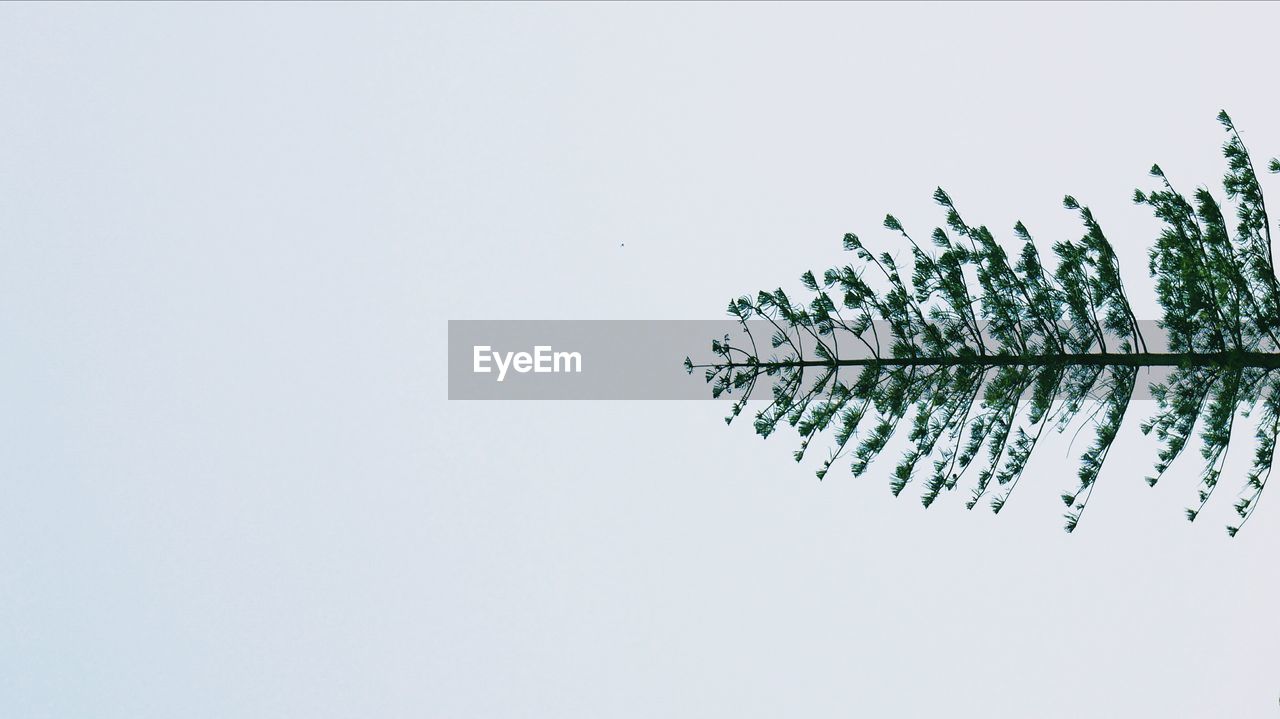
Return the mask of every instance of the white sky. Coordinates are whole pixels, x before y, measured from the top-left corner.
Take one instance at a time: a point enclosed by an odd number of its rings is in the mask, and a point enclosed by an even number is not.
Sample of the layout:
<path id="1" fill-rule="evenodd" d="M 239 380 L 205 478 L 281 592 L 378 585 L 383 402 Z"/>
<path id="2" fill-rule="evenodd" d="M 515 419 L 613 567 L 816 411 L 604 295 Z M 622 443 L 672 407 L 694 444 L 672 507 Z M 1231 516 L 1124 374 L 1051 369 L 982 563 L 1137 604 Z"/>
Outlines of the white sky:
<path id="1" fill-rule="evenodd" d="M 1063 535 L 1058 493 L 1074 484 L 1066 437 L 1042 448 L 1004 513 L 966 512 L 955 495 L 928 511 L 887 491 L 891 454 L 862 480 L 834 470 L 824 484 L 790 460 L 791 437 L 759 441 L 745 424 L 727 430 L 710 402 L 447 402 L 444 371 L 446 319 L 718 318 L 730 296 L 778 286 L 798 290 L 801 272 L 851 260 L 839 250 L 844 231 L 892 248 L 879 220 L 890 210 L 921 235 L 942 220 L 929 195 L 941 183 L 967 215 L 1009 237 L 1018 218 L 1045 244 L 1082 233 L 1059 200 L 1068 191 L 1090 205 L 1117 247 L 1135 307 L 1155 316 L 1144 256 L 1159 226 L 1129 199 L 1154 161 L 1182 188 L 1221 187 L 1219 108 L 1230 110 L 1259 164 L 1280 152 L 1275 5 L 976 6 L 570 5 L 0 5 L 0 12 L 0 713 L 4 717 L 1272 717 L 1280 697 L 1280 510 L 1272 497 L 1234 542 L 1223 532 L 1253 441 L 1242 432 L 1218 500 L 1194 526 L 1180 512 L 1195 497 L 1193 453 L 1155 490 L 1142 483 L 1155 449 L 1136 429 L 1151 404 L 1137 402 L 1077 534 Z"/>

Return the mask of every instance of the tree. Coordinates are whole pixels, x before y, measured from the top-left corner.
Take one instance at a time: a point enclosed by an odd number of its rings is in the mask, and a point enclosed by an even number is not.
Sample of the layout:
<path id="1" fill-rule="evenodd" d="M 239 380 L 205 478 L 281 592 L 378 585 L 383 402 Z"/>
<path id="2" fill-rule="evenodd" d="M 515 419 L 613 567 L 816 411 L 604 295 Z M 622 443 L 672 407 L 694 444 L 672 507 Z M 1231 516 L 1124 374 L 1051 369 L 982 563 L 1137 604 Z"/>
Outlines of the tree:
<path id="1" fill-rule="evenodd" d="M 1033 238 L 1020 221 L 1013 228 L 1021 247 L 1012 260 L 987 227 L 970 225 L 941 187 L 933 195 L 946 214 L 946 227 L 933 229 L 930 248 L 915 239 L 895 216 L 885 216 L 884 227 L 902 238 L 914 259 L 908 281 L 889 252 L 874 254 L 852 233 L 842 242 L 859 262 L 800 277 L 812 297 L 807 304 L 794 303 L 781 288 L 731 300 L 727 311 L 742 327 L 743 337 L 712 341 L 713 361 L 699 365 L 686 358 L 686 370 L 704 369 L 714 396 L 736 396 L 726 423 L 741 415 L 749 399 L 768 385 L 768 405 L 755 413 L 754 429 L 766 438 L 784 422 L 799 431 L 798 462 L 823 430 L 834 429 L 834 446 L 816 473 L 821 480 L 838 460 L 851 454 L 853 474 L 861 475 L 904 424 L 910 445 L 893 470 L 890 485 L 895 497 L 920 478 L 925 508 L 963 481 L 971 484 L 969 510 L 985 499 L 996 513 L 1006 505 L 1046 428 L 1066 429 L 1078 418 L 1093 429 L 1093 442 L 1081 455 L 1076 484 L 1062 494 L 1068 533 L 1076 529 L 1121 426 L 1143 368 L 1164 368 L 1164 376 L 1148 385 L 1158 409 L 1140 428 L 1158 438 L 1160 450 L 1148 483 L 1155 485 L 1199 428 L 1203 460 L 1197 500 L 1185 513 L 1193 522 L 1217 489 L 1236 419 L 1256 411 L 1257 450 L 1235 508 L 1240 520 L 1226 529 L 1233 537 L 1254 513 L 1272 470 L 1280 424 L 1280 301 L 1267 212 L 1251 159 L 1231 119 L 1224 111 L 1217 117 L 1226 130 L 1224 191 L 1235 206 L 1234 232 L 1210 191 L 1199 188 L 1190 199 L 1175 190 L 1158 165 L 1150 170 L 1159 187 L 1134 193 L 1134 202 L 1150 207 L 1164 227 L 1148 256 L 1162 317 L 1156 324 L 1165 346 L 1149 342 L 1131 308 L 1113 248 L 1090 210 L 1068 195 L 1062 204 L 1078 215 L 1085 231 L 1079 240 L 1054 243 L 1055 269 L 1047 267 Z M 768 333 L 773 356 L 762 356 L 757 338 Z M 851 382 L 839 375 L 846 368 L 854 372 Z"/>

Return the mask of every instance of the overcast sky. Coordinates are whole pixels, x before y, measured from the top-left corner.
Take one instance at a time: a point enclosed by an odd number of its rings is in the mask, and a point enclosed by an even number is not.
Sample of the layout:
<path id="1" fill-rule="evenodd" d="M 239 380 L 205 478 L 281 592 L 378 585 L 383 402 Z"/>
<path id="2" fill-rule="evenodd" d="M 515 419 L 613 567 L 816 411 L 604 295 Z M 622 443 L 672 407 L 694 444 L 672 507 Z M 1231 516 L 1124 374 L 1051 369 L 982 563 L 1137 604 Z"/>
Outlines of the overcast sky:
<path id="1" fill-rule="evenodd" d="M 1275 717 L 1280 696 L 1280 498 L 1269 498 L 1235 541 L 1223 532 L 1253 447 L 1242 431 L 1217 500 L 1195 525 L 1181 515 L 1196 493 L 1194 452 L 1154 490 L 1142 483 L 1156 449 L 1136 428 L 1152 405 L 1136 402 L 1077 533 L 1064 535 L 1058 493 L 1075 485 L 1067 435 L 1041 448 L 1004 513 L 965 512 L 958 492 L 924 511 L 914 497 L 889 496 L 890 455 L 856 480 L 842 467 L 821 483 L 791 460 L 792 436 L 759 440 L 746 424 L 726 429 L 716 402 L 459 402 L 446 399 L 447 319 L 719 319 L 728 298 L 767 287 L 798 289 L 800 273 L 850 261 L 839 241 L 850 230 L 878 249 L 896 247 L 879 222 L 890 210 L 921 235 L 943 220 L 929 195 L 943 184 L 967 215 L 1009 241 L 1019 218 L 1044 245 L 1082 233 L 1060 198 L 1070 192 L 1091 206 L 1116 247 L 1138 316 L 1156 317 L 1145 256 L 1160 227 L 1131 197 L 1155 161 L 1181 189 L 1221 185 L 1219 108 L 1230 110 L 1259 164 L 1280 152 L 1275 5 L 682 5 L 4 4 L 0 12 L 0 717 Z"/>

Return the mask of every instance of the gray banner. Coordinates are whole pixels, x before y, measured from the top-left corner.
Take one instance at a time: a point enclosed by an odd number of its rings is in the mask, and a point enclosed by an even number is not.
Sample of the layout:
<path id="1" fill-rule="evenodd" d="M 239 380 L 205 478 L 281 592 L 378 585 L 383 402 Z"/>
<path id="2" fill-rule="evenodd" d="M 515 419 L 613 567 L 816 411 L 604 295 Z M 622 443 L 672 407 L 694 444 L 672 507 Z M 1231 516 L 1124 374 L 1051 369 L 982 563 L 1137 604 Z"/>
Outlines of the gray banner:
<path id="1" fill-rule="evenodd" d="M 723 361 L 712 351 L 711 342 L 729 337 L 734 346 L 751 349 L 751 341 L 735 319 L 718 320 L 449 320 L 448 325 L 448 398 L 455 400 L 668 400 L 712 399 L 703 369 L 687 373 L 682 363 L 687 356 L 697 365 Z M 788 345 L 775 350 L 769 342 L 776 329 L 766 321 L 752 320 L 749 324 L 762 361 L 791 353 Z M 1150 386 L 1168 378 L 1174 367 L 1141 367 L 1132 399 L 1151 399 Z M 836 334 L 841 359 L 864 359 L 873 355 L 866 344 L 852 335 Z M 1141 332 L 1150 352 L 1165 352 L 1164 332 L 1153 322 L 1141 322 Z M 762 377 L 752 396 L 769 398 L 769 378 Z M 814 338 L 801 335 L 805 358 L 813 360 Z M 876 331 L 882 340 L 889 336 L 889 328 L 879 325 L 864 336 L 873 344 Z M 852 382 L 859 368 L 841 368 L 840 381 Z M 1108 340 L 1111 351 L 1116 352 L 1120 337 Z M 738 393 L 728 393 L 720 399 L 737 399 Z"/>

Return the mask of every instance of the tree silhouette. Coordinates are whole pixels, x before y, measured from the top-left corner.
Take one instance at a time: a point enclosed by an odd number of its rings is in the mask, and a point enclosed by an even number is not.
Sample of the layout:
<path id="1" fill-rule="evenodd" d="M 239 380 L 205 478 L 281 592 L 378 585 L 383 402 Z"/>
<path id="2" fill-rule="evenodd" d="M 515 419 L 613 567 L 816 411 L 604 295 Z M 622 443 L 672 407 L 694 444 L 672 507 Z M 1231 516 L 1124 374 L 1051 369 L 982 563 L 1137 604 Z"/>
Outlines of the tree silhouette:
<path id="1" fill-rule="evenodd" d="M 860 476 L 905 422 L 910 445 L 893 470 L 890 486 L 895 497 L 918 478 L 925 507 L 963 481 L 971 483 L 970 510 L 985 498 L 996 513 L 1003 509 L 1047 427 L 1065 431 L 1077 417 L 1093 429 L 1093 441 L 1081 455 L 1076 484 L 1063 494 L 1067 532 L 1076 529 L 1115 440 L 1143 368 L 1165 368 L 1159 380 L 1148 383 L 1158 409 L 1140 428 L 1157 437 L 1161 448 L 1148 483 L 1154 486 L 1199 428 L 1203 460 L 1197 502 L 1185 512 L 1193 522 L 1218 486 L 1236 418 L 1256 409 L 1257 450 L 1235 508 L 1240 520 L 1226 529 L 1233 537 L 1254 513 L 1271 472 L 1280 424 L 1280 308 L 1268 217 L 1251 159 L 1227 113 L 1217 116 L 1227 132 L 1225 190 L 1237 209 L 1234 233 L 1212 193 L 1199 188 L 1190 199 L 1176 191 L 1157 165 L 1150 170 L 1159 187 L 1134 193 L 1134 202 L 1150 207 L 1165 227 L 1149 253 L 1149 268 L 1163 316 L 1156 324 L 1165 346 L 1149 345 L 1129 303 L 1113 248 L 1090 210 L 1068 195 L 1063 205 L 1078 214 L 1085 230 L 1079 240 L 1055 242 L 1056 268 L 1047 267 L 1026 226 L 1014 225 L 1021 248 L 1012 259 L 985 226 L 970 226 L 941 187 L 933 196 L 946 213 L 946 227 L 932 230 L 930 250 L 890 214 L 883 226 L 904 239 L 914 261 L 907 280 L 889 252 L 875 255 L 852 233 L 842 243 L 860 262 L 800 278 L 812 297 L 807 304 L 794 303 L 782 289 L 733 300 L 728 309 L 745 334 L 712 341 L 713 361 L 699 365 L 686 358 L 686 370 L 705 369 L 714 396 L 736 396 L 726 423 L 741 414 L 750 398 L 768 385 L 768 405 L 755 413 L 754 429 L 766 438 L 783 422 L 797 429 L 801 439 L 795 458 L 800 461 L 819 432 L 834 429 L 834 446 L 816 473 L 821 480 L 837 460 L 851 455 L 853 473 Z M 772 356 L 761 356 L 760 333 L 768 334 Z"/>

